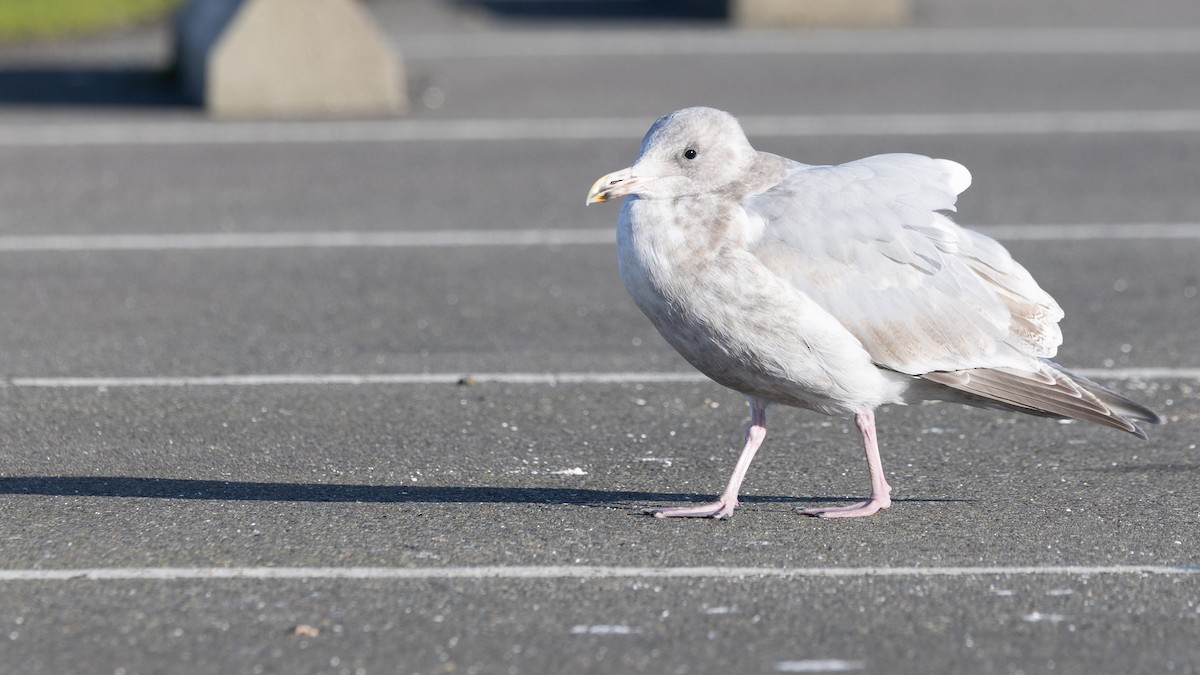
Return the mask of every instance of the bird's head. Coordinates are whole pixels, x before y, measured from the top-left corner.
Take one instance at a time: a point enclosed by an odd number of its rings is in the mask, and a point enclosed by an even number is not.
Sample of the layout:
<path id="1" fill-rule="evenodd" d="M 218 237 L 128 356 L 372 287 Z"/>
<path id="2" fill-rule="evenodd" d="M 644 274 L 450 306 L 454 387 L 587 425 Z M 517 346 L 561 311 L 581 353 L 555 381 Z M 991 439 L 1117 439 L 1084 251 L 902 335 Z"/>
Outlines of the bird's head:
<path id="1" fill-rule="evenodd" d="M 677 111 L 658 119 L 645 135 L 637 161 L 633 166 L 603 176 L 593 184 L 587 195 L 586 204 L 601 203 L 623 196 L 634 195 L 650 199 L 667 199 L 719 190 L 737 179 L 757 156 L 736 119 L 728 113 L 711 108 L 694 107 Z"/>

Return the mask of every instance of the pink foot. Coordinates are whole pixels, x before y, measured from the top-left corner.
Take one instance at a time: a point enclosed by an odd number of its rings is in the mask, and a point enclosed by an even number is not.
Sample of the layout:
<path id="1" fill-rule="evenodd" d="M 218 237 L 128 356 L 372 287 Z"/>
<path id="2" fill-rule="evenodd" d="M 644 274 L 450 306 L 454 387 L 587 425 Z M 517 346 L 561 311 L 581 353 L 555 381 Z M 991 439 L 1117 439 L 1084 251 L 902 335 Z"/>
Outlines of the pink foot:
<path id="1" fill-rule="evenodd" d="M 766 403 L 751 397 L 749 401 L 751 412 L 751 421 L 747 428 L 745 445 L 725 489 L 713 502 L 692 506 L 651 509 L 645 509 L 643 513 L 659 518 L 702 518 L 725 519 L 731 518 L 737 505 L 739 489 L 752 460 L 766 434 L 765 419 Z"/>
<path id="2" fill-rule="evenodd" d="M 834 507 L 822 507 L 798 510 L 801 515 L 826 518 L 832 518 L 841 517 L 845 518 L 870 516 L 880 510 L 888 508 L 891 502 L 889 497 L 885 496 L 881 498 L 874 498 L 853 505 Z"/>
<path id="3" fill-rule="evenodd" d="M 653 509 L 645 509 L 642 513 L 659 518 L 703 518 L 726 519 L 731 518 L 737 503 L 736 501 L 727 502 L 720 499 L 716 501 L 694 506 Z"/>
<path id="4" fill-rule="evenodd" d="M 797 511 L 803 515 L 831 518 L 836 517 L 863 517 L 872 515 L 881 509 L 888 508 L 891 503 L 890 496 L 891 488 L 886 482 L 878 450 L 873 411 L 868 410 L 855 416 L 855 421 L 862 435 L 871 483 L 871 493 L 867 501 L 847 506 L 810 508 Z"/>

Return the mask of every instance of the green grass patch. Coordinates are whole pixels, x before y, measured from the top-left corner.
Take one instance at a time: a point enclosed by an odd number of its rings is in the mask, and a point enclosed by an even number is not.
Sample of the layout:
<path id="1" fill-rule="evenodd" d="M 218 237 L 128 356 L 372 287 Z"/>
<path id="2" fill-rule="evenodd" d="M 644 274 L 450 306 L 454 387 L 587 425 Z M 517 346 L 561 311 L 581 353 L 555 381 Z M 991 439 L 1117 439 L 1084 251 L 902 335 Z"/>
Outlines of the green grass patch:
<path id="1" fill-rule="evenodd" d="M 181 0 L 0 0 L 0 39 L 41 38 L 84 33 L 92 31 L 129 25 L 163 16 L 181 4 Z"/>

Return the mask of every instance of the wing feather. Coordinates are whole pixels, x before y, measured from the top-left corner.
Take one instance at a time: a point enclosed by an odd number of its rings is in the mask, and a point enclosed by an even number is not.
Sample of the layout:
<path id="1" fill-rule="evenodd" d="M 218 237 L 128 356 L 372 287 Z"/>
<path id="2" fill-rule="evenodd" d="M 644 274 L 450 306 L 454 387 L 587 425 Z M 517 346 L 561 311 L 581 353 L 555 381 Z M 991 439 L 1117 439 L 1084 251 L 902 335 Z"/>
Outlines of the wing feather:
<path id="1" fill-rule="evenodd" d="M 1007 368 L 976 369 L 952 372 L 927 373 L 923 378 L 953 389 L 1000 403 L 1006 407 L 1040 415 L 1077 419 L 1129 432 L 1145 439 L 1146 435 L 1136 423 L 1143 422 L 1157 424 L 1162 421 L 1153 411 L 1096 383 L 1069 372 L 1053 363 L 1041 362 L 1035 370 L 1022 370 Z"/>
<path id="2" fill-rule="evenodd" d="M 763 233 L 754 250 L 762 262 L 819 303 L 859 339 L 877 364 L 907 374 L 999 367 L 1028 368 L 1031 360 L 1053 356 L 1062 340 L 1057 324 L 1063 312 L 998 242 L 955 224 L 938 211 L 953 210 L 957 195 L 970 184 L 970 173 L 958 163 L 911 154 L 874 156 L 839 166 L 811 166 L 793 163 L 779 184 L 746 200 L 745 208 L 764 223 Z"/>

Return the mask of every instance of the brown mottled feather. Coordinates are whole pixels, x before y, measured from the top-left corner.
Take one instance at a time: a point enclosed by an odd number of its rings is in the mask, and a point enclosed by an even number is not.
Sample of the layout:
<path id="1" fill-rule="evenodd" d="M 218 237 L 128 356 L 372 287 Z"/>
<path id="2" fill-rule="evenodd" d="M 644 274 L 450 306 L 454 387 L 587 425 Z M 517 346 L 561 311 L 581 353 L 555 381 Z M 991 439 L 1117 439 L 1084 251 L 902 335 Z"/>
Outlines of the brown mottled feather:
<path id="1" fill-rule="evenodd" d="M 992 368 L 926 373 L 922 378 L 957 390 L 995 401 L 1017 410 L 1041 415 L 1086 421 L 1129 432 L 1144 439 L 1146 435 L 1135 422 L 1160 423 L 1160 419 L 1154 412 L 1096 383 L 1076 375 L 1053 363 L 1043 362 L 1042 370 L 1026 371 L 1008 368 Z"/>

